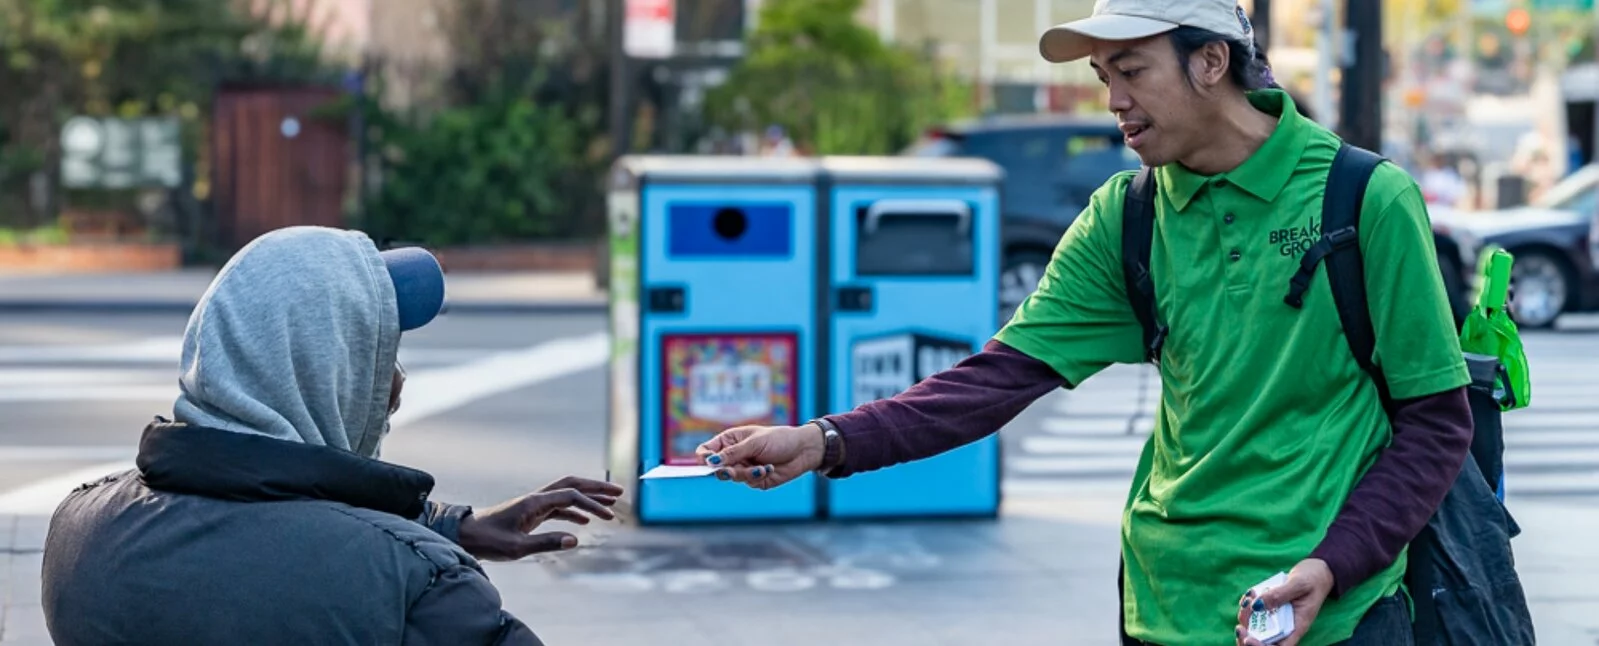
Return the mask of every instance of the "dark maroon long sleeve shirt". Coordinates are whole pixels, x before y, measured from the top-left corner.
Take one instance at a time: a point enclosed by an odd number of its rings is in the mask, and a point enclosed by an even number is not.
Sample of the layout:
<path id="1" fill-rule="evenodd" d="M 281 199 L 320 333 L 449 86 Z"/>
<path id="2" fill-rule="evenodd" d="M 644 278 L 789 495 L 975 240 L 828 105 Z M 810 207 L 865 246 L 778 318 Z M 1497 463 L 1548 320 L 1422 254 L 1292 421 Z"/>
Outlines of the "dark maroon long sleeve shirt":
<path id="1" fill-rule="evenodd" d="M 1443 499 L 1467 456 L 1474 431 L 1465 387 L 1441 394 L 1395 402 L 1393 440 L 1357 485 L 1311 557 L 1326 561 L 1335 578 L 1334 596 L 1341 595 L 1387 567 L 1424 526 Z M 845 462 L 828 475 L 841 477 L 940 454 L 995 433 L 1038 398 L 1068 384 L 1050 365 L 992 339 L 982 351 L 892 398 L 871 402 L 847 413 L 827 417 L 844 437 Z"/>

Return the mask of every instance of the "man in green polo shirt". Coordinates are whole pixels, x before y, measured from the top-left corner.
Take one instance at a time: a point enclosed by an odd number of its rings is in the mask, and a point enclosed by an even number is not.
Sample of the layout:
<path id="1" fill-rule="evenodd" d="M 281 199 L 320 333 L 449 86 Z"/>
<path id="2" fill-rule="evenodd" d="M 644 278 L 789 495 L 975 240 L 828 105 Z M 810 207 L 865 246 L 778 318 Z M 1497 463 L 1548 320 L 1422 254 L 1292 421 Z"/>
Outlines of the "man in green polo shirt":
<path id="1" fill-rule="evenodd" d="M 1405 548 L 1435 510 L 1466 459 L 1472 424 L 1464 388 L 1469 381 L 1439 272 L 1424 204 L 1414 180 L 1390 163 L 1376 168 L 1361 204 L 1360 243 L 1379 366 L 1396 407 L 1391 415 L 1346 343 L 1325 270 L 1316 271 L 1299 309 L 1285 304 L 1284 294 L 1306 251 L 1320 238 L 1323 190 L 1340 140 L 1298 113 L 1287 94 L 1271 85 L 1244 14 L 1231 0 L 1099 0 L 1093 17 L 1053 28 L 1041 40 L 1043 56 L 1054 63 L 1086 58 L 1105 85 L 1128 144 L 1154 172 L 1156 215 L 1150 265 L 1159 317 L 1169 329 L 1161 355 L 1162 395 L 1155 428 L 1137 466 L 1123 516 L 1124 642 L 1159 645 L 1253 643 L 1238 632 L 1249 610 L 1293 603 L 1297 630 L 1283 644 L 1408 644 L 1410 619 L 1402 593 Z M 836 478 L 934 455 L 994 433 L 1032 401 L 1057 387 L 1078 385 L 1111 364 L 1145 360 L 1144 336 L 1125 289 L 1121 250 L 1124 195 L 1133 172 L 1110 178 L 1063 237 L 1036 291 L 982 352 L 896 396 L 797 427 L 745 427 L 726 430 L 699 451 L 722 477 L 769 489 L 813 469 Z M 1244 592 L 1277 572 L 1289 572 L 1288 583 L 1258 600 Z"/>

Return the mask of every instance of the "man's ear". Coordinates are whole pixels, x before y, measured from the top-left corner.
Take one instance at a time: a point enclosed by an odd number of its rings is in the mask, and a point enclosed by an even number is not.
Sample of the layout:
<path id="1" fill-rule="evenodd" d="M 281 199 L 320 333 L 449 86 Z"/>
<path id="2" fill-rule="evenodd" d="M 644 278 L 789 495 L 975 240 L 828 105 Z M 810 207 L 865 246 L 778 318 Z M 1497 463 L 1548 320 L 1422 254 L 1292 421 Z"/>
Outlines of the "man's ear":
<path id="1" fill-rule="evenodd" d="M 1204 45 L 1192 54 L 1189 59 L 1189 75 L 1200 87 L 1208 89 L 1213 88 L 1221 84 L 1227 78 L 1230 53 L 1230 45 L 1222 41 L 1216 41 Z"/>

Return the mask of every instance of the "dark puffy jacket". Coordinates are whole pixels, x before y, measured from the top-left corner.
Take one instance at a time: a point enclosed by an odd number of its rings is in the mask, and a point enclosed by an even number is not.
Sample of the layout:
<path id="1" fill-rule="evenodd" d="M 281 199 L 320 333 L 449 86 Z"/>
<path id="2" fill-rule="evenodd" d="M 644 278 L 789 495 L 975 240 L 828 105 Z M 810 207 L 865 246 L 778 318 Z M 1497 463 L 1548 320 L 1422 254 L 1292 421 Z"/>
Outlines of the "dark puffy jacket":
<path id="1" fill-rule="evenodd" d="M 525 625 L 501 609 L 499 594 L 475 560 L 454 542 L 460 520 L 471 510 L 427 501 L 433 482 L 431 475 L 340 450 L 238 433 L 157 422 L 144 431 L 135 469 L 78 488 L 65 499 L 51 520 L 44 551 L 42 602 L 49 632 L 59 646 L 111 644 L 541 644 Z"/>

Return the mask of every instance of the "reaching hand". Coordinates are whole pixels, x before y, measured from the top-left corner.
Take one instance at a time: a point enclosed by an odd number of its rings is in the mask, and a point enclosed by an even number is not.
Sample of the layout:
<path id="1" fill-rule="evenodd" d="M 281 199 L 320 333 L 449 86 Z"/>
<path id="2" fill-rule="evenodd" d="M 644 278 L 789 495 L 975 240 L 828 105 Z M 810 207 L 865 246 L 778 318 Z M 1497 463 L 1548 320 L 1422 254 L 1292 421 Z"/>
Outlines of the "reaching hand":
<path id="1" fill-rule="evenodd" d="M 611 508 L 623 490 L 619 485 L 570 476 L 547 486 L 537 492 L 508 501 L 487 510 L 469 515 L 462 520 L 459 531 L 460 545 L 470 554 L 483 560 L 500 561 L 517 560 L 533 554 L 574 548 L 579 543 L 574 535 L 563 532 L 529 533 L 547 520 L 561 520 L 587 525 L 590 517 L 578 512 L 577 508 L 604 520 L 615 519 Z"/>
<path id="2" fill-rule="evenodd" d="M 697 448 L 696 453 L 705 464 L 718 468 L 716 475 L 719 479 L 744 482 L 757 489 L 767 490 L 788 482 L 820 467 L 824 452 L 823 432 L 817 425 L 808 424 L 803 426 L 776 426 L 772 427 L 746 426 L 726 430 Z"/>
<path id="3" fill-rule="evenodd" d="M 1257 599 L 1252 591 L 1246 592 L 1240 602 L 1239 624 L 1235 629 L 1235 636 L 1239 646 L 1264 646 L 1261 642 L 1248 636 L 1247 627 L 1251 613 L 1258 610 L 1275 609 L 1286 603 L 1293 607 L 1294 632 L 1277 644 L 1281 646 L 1296 646 L 1308 631 L 1333 587 L 1335 579 L 1327 564 L 1319 559 L 1307 559 L 1300 562 L 1289 572 L 1285 583 L 1266 592 Z"/>

